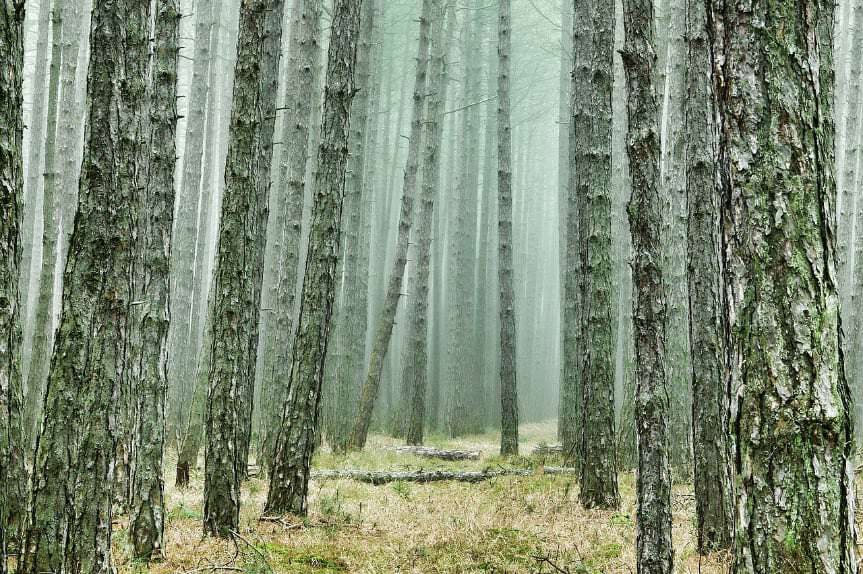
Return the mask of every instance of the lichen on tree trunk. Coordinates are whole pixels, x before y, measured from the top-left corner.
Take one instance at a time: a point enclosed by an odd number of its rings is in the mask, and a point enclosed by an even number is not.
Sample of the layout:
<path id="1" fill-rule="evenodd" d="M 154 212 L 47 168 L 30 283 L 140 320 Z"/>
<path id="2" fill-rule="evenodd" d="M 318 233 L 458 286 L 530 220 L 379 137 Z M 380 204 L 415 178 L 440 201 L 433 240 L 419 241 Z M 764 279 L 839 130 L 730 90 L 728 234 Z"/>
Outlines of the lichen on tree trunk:
<path id="1" fill-rule="evenodd" d="M 733 6 L 709 1 L 720 126 L 725 279 L 730 343 L 731 426 L 735 433 L 736 531 L 734 571 L 752 573 L 799 571 L 813 573 L 850 573 L 856 571 L 853 513 L 854 504 L 851 402 L 843 364 L 836 268 L 833 93 L 833 2 L 824 0 L 780 0 L 776 2 L 753 1 Z"/>

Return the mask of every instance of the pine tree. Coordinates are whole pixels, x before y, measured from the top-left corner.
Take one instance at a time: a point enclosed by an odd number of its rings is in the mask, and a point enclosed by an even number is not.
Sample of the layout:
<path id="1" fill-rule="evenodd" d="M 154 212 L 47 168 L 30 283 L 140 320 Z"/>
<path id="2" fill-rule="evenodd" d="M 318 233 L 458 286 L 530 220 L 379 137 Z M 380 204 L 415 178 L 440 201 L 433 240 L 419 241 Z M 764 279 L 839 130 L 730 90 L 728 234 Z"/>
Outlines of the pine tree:
<path id="1" fill-rule="evenodd" d="M 251 427 L 253 385 L 257 351 L 259 308 L 263 268 L 272 149 L 276 110 L 276 87 L 281 47 L 283 0 L 248 0 L 241 4 L 229 148 L 225 172 L 225 185 L 213 293 L 212 339 L 206 414 L 206 437 L 204 511 L 204 533 L 225 538 L 239 528 L 240 482 L 245 478 Z"/>
<path id="2" fill-rule="evenodd" d="M 279 435 L 277 440 L 265 513 L 273 514 L 290 513 L 305 514 L 311 459 L 316 445 L 320 410 L 320 396 L 335 293 L 343 209 L 352 101 L 355 95 L 355 73 L 363 3 L 371 0 L 336 0 L 333 10 L 332 33 L 329 49 L 321 132 L 308 253 L 300 301 L 299 323 L 293 349 L 291 368 Z"/>
<path id="3" fill-rule="evenodd" d="M 662 215 L 659 174 L 660 146 L 658 128 L 658 110 L 655 86 L 654 0 L 624 0 L 625 45 L 622 54 L 627 79 L 629 136 L 627 146 L 632 182 L 632 197 L 628 208 L 633 250 L 633 312 L 636 371 L 635 411 L 638 446 L 637 503 L 637 565 L 639 574 L 671 574 L 673 563 L 671 497 L 671 480 L 668 437 L 669 387 L 664 365 L 666 338 L 665 328 L 666 306 L 660 251 Z"/>
<path id="4" fill-rule="evenodd" d="M 747 573 L 791 571 L 851 573 L 858 569 L 855 557 L 853 428 L 849 387 L 844 372 L 836 272 L 833 89 L 833 2 L 785 0 L 778 3 L 753 3 L 747 18 L 741 18 L 738 8 L 709 1 L 714 79 L 718 96 L 725 275 L 730 347 L 731 428 L 735 430 L 736 537 L 734 571 Z"/>
<path id="5" fill-rule="evenodd" d="M 20 546 L 20 536 L 26 507 L 25 492 L 26 480 L 22 420 L 22 393 L 18 357 L 20 345 L 18 284 L 21 255 L 21 197 L 23 193 L 23 35 L 24 3 L 11 0 L 4 0 L 0 17 L 0 52 L 8 56 L 0 73 L 0 574 L 6 574 L 8 553 L 11 545 Z"/>

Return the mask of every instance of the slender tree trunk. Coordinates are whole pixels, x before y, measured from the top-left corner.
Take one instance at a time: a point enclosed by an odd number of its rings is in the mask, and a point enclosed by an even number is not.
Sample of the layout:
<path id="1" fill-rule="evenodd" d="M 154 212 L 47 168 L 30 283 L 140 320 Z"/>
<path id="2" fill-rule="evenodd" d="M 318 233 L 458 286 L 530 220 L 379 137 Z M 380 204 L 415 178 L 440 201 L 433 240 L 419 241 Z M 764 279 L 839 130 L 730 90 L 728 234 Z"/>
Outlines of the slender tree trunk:
<path id="1" fill-rule="evenodd" d="M 298 327 L 293 347 L 292 363 L 281 427 L 277 441 L 265 513 L 305 513 L 311 459 L 316 443 L 320 410 L 320 396 L 335 293 L 344 195 L 352 101 L 355 94 L 354 78 L 359 40 L 363 0 L 336 0 L 334 7 L 322 123 L 308 253 L 301 297 Z"/>
<path id="2" fill-rule="evenodd" d="M 277 86 L 284 5 L 282 0 L 246 0 L 241 6 L 229 149 L 225 172 L 225 183 L 214 290 L 215 295 L 212 323 L 212 350 L 206 414 L 206 456 L 204 504 L 204 533 L 225 538 L 239 528 L 240 482 L 245 478 L 250 437 L 254 375 L 258 338 L 259 306 L 263 268 Z"/>
<path id="3" fill-rule="evenodd" d="M 563 385 L 566 377 L 564 342 L 566 334 L 566 306 L 565 289 L 567 273 L 567 235 L 568 215 L 567 211 L 569 191 L 570 166 L 571 114 L 571 102 L 572 72 L 574 68 L 573 35 L 573 1 L 561 0 L 561 35 L 560 39 L 561 55 L 559 81 L 558 122 L 558 241 L 560 300 L 559 304 L 561 353 L 560 362 L 560 389 L 558 407 L 558 440 L 562 440 L 567 433 L 572 433 L 575 429 L 565 423 L 571 422 L 571 407 L 568 403 L 572 401 L 571 395 L 565 395 Z"/>
<path id="4" fill-rule="evenodd" d="M 671 501 L 671 480 L 668 439 L 669 387 L 664 364 L 666 337 L 665 329 L 666 307 L 661 260 L 662 203 L 659 178 L 660 146 L 657 121 L 658 109 L 655 87 L 655 53 L 653 0 L 624 0 L 625 45 L 622 54 L 627 78 L 629 135 L 628 148 L 632 193 L 628 211 L 633 244 L 633 312 L 636 371 L 635 412 L 638 443 L 637 506 L 637 564 L 639 574 L 671 574 L 673 561 Z"/>
<path id="5" fill-rule="evenodd" d="M 509 0 L 499 0 L 498 49 L 499 60 L 498 67 L 498 176 L 499 212 L 498 216 L 500 312 L 501 334 L 501 384 L 502 394 L 501 455 L 518 455 L 518 396 L 516 376 L 516 338 L 513 257 L 512 206 L 512 172 L 511 155 L 512 139 L 510 101 L 511 6 Z"/>
<path id="6" fill-rule="evenodd" d="M 285 99 L 287 114 L 281 139 L 283 145 L 279 168 L 279 181 L 284 190 L 283 212 L 280 217 L 284 224 L 281 233 L 282 250 L 274 304 L 274 335 L 269 343 L 273 348 L 265 351 L 263 385 L 272 392 L 266 413 L 265 436 L 262 447 L 263 465 L 270 469 L 281 420 L 281 412 L 286 399 L 286 385 L 290 372 L 292 348 L 297 319 L 295 313 L 300 252 L 302 237 L 302 217 L 310 149 L 309 143 L 314 108 L 313 101 L 318 98 L 321 70 L 321 49 L 320 45 L 322 5 L 320 0 L 298 0 L 295 4 L 289 51 L 288 71 L 292 79 L 288 84 Z"/>
<path id="7" fill-rule="evenodd" d="M 150 108 L 150 130 L 147 150 L 149 157 L 148 178 L 144 192 L 140 198 L 142 212 L 138 232 L 138 255 L 143 273 L 138 279 L 133 329 L 139 330 L 140 356 L 133 356 L 139 376 L 133 386 L 135 393 L 134 459 L 131 484 L 130 533 L 135 558 L 146 561 L 157 560 L 163 556 L 165 511 L 163 471 L 163 455 L 166 431 L 165 405 L 167 385 L 167 342 L 169 325 L 171 232 L 174 212 L 174 173 L 176 161 L 176 105 L 179 25 L 181 16 L 176 0 L 160 0 L 155 4 L 154 29 L 154 46 Z"/>
<path id="8" fill-rule="evenodd" d="M 413 222 L 419 158 L 424 129 L 424 105 L 427 95 L 427 75 L 428 69 L 432 0 L 423 0 L 420 22 L 420 36 L 413 101 L 413 111 L 407 163 L 405 170 L 401 210 L 399 220 L 394 265 L 390 275 L 383 307 L 375 327 L 372 349 L 366 379 L 362 388 L 358 414 L 351 434 L 350 445 L 361 450 L 365 445 L 380 384 L 381 377 L 395 322 L 395 318 L 402 292 L 402 281 L 407 260 L 411 227 Z"/>
<path id="9" fill-rule="evenodd" d="M 613 280 L 612 247 L 612 110 L 614 31 L 614 0 L 595 0 L 586 3 L 588 30 L 577 29 L 573 44 L 577 51 L 591 46 L 587 68 L 573 68 L 573 144 L 574 160 L 571 193 L 577 195 L 580 236 L 578 241 L 581 262 L 580 291 L 582 304 L 579 341 L 580 347 L 565 347 L 565 354 L 575 353 L 580 370 L 582 413 L 580 454 L 579 459 L 581 470 L 580 501 L 585 508 L 616 508 L 619 504 L 615 456 L 614 385 L 614 331 L 612 291 Z M 576 10 L 575 19 L 585 16 Z"/>
<path id="10" fill-rule="evenodd" d="M 77 29 L 74 16 L 65 8 L 64 3 L 55 0 L 51 12 L 51 48 L 47 95 L 46 125 L 42 152 L 45 169 L 35 172 L 42 175 L 42 216 L 43 228 L 41 240 L 41 268 L 32 270 L 39 278 L 35 304 L 28 298 L 33 306 L 33 328 L 31 336 L 26 387 L 25 418 L 25 436 L 28 443 L 33 444 L 33 432 L 38 415 L 38 404 L 41 400 L 44 383 L 50 360 L 48 341 L 53 338 L 51 322 L 58 222 L 58 181 L 62 181 L 57 166 L 57 135 L 59 88 L 64 20 L 70 15 L 73 34 Z M 70 123 L 72 117 L 63 120 Z"/>
<path id="11" fill-rule="evenodd" d="M 20 536 L 26 510 L 26 487 L 27 479 L 24 462 L 24 438 L 22 434 L 22 393 L 19 361 L 20 339 L 20 313 L 18 291 L 21 255 L 21 198 L 23 191 L 23 35 L 24 3 L 4 0 L 0 14 L 0 51 L 7 56 L 0 74 L 0 574 L 8 572 L 7 557 L 11 547 L 20 547 Z"/>
<path id="12" fill-rule="evenodd" d="M 849 388 L 844 374 L 836 272 L 833 92 L 833 2 L 784 0 L 775 5 L 753 4 L 744 19 L 735 7 L 709 2 L 714 27 L 711 31 L 719 108 L 725 278 L 730 345 L 731 428 L 735 430 L 736 536 L 734 571 L 747 573 L 800 571 L 815 573 L 850 573 L 855 571 L 853 426 Z"/>
<path id="13" fill-rule="evenodd" d="M 690 330 L 694 476 L 699 551 L 705 553 L 730 547 L 733 531 L 733 490 L 731 453 L 728 420 L 730 416 L 725 364 L 725 322 L 723 318 L 723 300 L 721 257 L 720 191 L 718 187 L 718 134 L 714 117 L 715 105 L 705 3 L 698 0 L 686 0 L 688 55 L 685 120 L 686 156 L 686 187 L 689 217 L 688 222 L 689 326 Z"/>
<path id="14" fill-rule="evenodd" d="M 416 264 L 409 283 L 411 295 L 407 353 L 403 382 L 407 389 L 406 420 L 405 437 L 408 445 L 423 445 L 426 410 L 426 390 L 428 379 L 428 360 L 427 356 L 430 272 L 432 249 L 432 236 L 435 208 L 435 199 L 439 193 L 440 169 L 440 151 L 443 135 L 442 111 L 447 100 L 447 46 L 444 31 L 444 9 L 441 0 L 433 0 L 432 12 L 431 55 L 429 98 L 427 110 L 427 136 L 424 142 L 422 186 L 416 233 Z M 454 24 L 451 18 L 448 23 L 451 29 Z"/>
<path id="15" fill-rule="evenodd" d="M 117 401 L 127 377 L 128 326 L 133 295 L 129 282 L 134 260 L 134 232 L 131 226 L 138 217 L 136 199 L 142 144 L 138 136 L 145 116 L 147 51 L 149 34 L 149 1 L 119 0 L 94 5 L 88 85 L 88 133 L 80 184 L 79 205 L 65 273 L 61 319 L 46 391 L 45 420 L 36 455 L 34 485 L 25 550 L 19 570 L 24 573 L 55 572 L 112 573 L 111 544 L 115 446 L 118 438 L 117 418 L 123 415 Z"/>

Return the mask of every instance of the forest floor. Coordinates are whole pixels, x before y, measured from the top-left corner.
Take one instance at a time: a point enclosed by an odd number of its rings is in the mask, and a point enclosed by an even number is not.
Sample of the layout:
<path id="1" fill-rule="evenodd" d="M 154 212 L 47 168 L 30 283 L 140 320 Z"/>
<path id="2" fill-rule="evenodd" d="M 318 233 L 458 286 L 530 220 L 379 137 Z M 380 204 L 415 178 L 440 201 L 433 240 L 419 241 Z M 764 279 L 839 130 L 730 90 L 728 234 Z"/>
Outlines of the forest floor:
<path id="1" fill-rule="evenodd" d="M 500 477 L 476 484 L 445 482 L 422 484 L 398 482 L 377 486 L 346 480 L 313 481 L 310 486 L 309 516 L 305 519 L 286 517 L 282 523 L 260 521 L 268 485 L 255 477 L 244 484 L 240 538 L 233 542 L 201 538 L 203 476 L 200 470 L 193 474 L 191 487 L 181 492 L 174 488 L 173 461 L 167 460 L 166 560 L 150 566 L 150 574 L 208 572 L 325 574 L 352 573 L 374 574 L 551 573 L 591 574 L 635 572 L 635 487 L 633 473 L 620 474 L 621 509 L 616 512 L 585 510 L 579 506 L 576 477 L 537 474 L 529 477 Z M 401 444 L 391 438 L 373 435 L 365 452 L 338 457 L 324 451 L 315 457 L 315 469 L 429 470 L 436 469 L 478 470 L 538 464 L 527 457 L 505 460 L 497 456 L 498 435 L 486 434 L 455 441 L 432 437 L 429 446 L 482 450 L 480 461 L 443 462 L 396 453 L 385 448 Z M 724 573 L 727 569 L 726 555 L 701 557 L 697 554 L 692 485 L 676 485 L 673 497 L 676 572 Z M 555 442 L 554 423 L 524 425 L 521 430 L 521 449 L 528 455 L 536 444 Z M 115 531 L 116 560 L 120 573 L 147 572 L 146 568 L 129 560 L 127 532 L 122 518 Z"/>

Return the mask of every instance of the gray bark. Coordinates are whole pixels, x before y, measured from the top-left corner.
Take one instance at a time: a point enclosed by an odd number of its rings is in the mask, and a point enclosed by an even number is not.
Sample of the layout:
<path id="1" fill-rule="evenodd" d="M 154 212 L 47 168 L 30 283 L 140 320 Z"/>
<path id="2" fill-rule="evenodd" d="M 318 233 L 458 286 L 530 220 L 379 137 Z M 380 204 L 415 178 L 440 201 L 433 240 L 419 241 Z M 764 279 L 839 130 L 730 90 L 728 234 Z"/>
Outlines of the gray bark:
<path id="1" fill-rule="evenodd" d="M 0 574 L 7 573 L 7 557 L 10 547 L 17 547 L 26 509 L 26 497 L 25 490 L 27 479 L 24 463 L 24 439 L 22 435 L 22 393 L 19 362 L 20 339 L 18 287 L 21 257 L 21 199 L 23 192 L 23 33 L 24 3 L 4 0 L 0 13 L 0 52 L 7 55 L 0 77 Z"/>
<path id="2" fill-rule="evenodd" d="M 126 383 L 128 327 L 133 296 L 129 283 L 134 254 L 132 223 L 137 216 L 135 176 L 141 155 L 140 131 L 144 114 L 149 26 L 149 1 L 119 0 L 94 5 L 88 85 L 87 137 L 79 193 L 79 207 L 71 240 L 63 287 L 63 308 L 46 390 L 45 418 L 36 453 L 32 499 L 25 548 L 20 571 L 27 574 L 46 572 L 112 573 L 111 545 L 114 454 L 119 428 L 121 387 Z"/>
<path id="3" fill-rule="evenodd" d="M 725 363 L 726 347 L 726 326 L 723 316 L 724 295 L 722 286 L 720 197 L 717 148 L 718 143 L 707 15 L 704 3 L 698 0 L 686 0 L 688 50 L 685 121 L 686 155 L 686 190 L 689 216 L 687 231 L 688 253 L 689 317 L 691 364 L 694 481 L 699 552 L 706 553 L 731 546 L 733 531 L 733 488 L 729 420 L 730 415 Z"/>
<path id="4" fill-rule="evenodd" d="M 511 6 L 509 0 L 500 0 L 498 18 L 498 107 L 497 120 L 498 142 L 498 256 L 499 269 L 501 366 L 500 370 L 502 415 L 501 422 L 501 455 L 518 455 L 518 395 L 516 375 L 516 305 L 514 289 L 512 211 L 512 144 L 510 87 L 511 60 Z"/>
<path id="5" fill-rule="evenodd" d="M 855 571 L 853 428 L 850 395 L 844 371 L 836 268 L 833 91 L 833 2 L 785 0 L 776 4 L 751 3 L 743 19 L 738 8 L 711 2 L 714 71 L 719 107 L 725 276 L 730 345 L 731 428 L 735 431 L 736 535 L 734 571 L 750 573 L 799 571 L 813 573 L 849 573 Z"/>
<path id="6" fill-rule="evenodd" d="M 570 216 L 579 218 L 577 243 L 571 240 L 567 250 L 578 248 L 580 259 L 579 291 L 581 299 L 579 345 L 564 347 L 564 354 L 576 354 L 576 359 L 567 359 L 568 364 L 577 364 L 581 386 L 581 435 L 579 459 L 581 469 L 580 502 L 586 508 L 616 508 L 619 504 L 615 447 L 614 394 L 614 333 L 612 241 L 612 110 L 614 31 L 614 0 L 595 0 L 585 3 L 587 15 L 576 9 L 575 18 L 589 17 L 576 30 L 573 47 L 577 51 L 590 47 L 587 67 L 573 67 L 572 153 L 574 158 L 571 194 L 575 194 L 578 207 Z"/>
<path id="7" fill-rule="evenodd" d="M 204 533 L 225 538 L 239 527 L 240 483 L 245 477 L 251 428 L 252 402 L 258 338 L 258 325 L 265 240 L 278 74 L 284 5 L 282 0 L 247 0 L 241 6 L 229 149 L 225 170 L 225 182 L 217 261 L 213 289 L 212 345 L 206 414 L 206 438 L 204 512 Z"/>
<path id="8" fill-rule="evenodd" d="M 573 468 L 563 467 L 544 467 L 540 470 L 524 469 L 514 469 L 471 471 L 388 471 L 344 470 L 323 470 L 312 472 L 311 478 L 315 480 L 351 480 L 376 485 L 380 485 L 395 482 L 407 482 L 426 483 L 446 481 L 477 483 L 497 478 L 510 476 L 519 477 L 529 477 L 545 475 L 559 476 L 576 475 L 579 471 Z"/>
<path id="9" fill-rule="evenodd" d="M 176 160 L 176 105 L 179 25 L 181 17 L 177 0 L 158 0 L 154 17 L 154 44 L 152 60 L 150 95 L 150 124 L 145 149 L 148 158 L 147 179 L 138 199 L 141 211 L 138 226 L 138 256 L 141 273 L 135 280 L 136 298 L 132 328 L 138 332 L 136 339 L 141 346 L 133 350 L 131 371 L 137 376 L 132 385 L 135 398 L 134 441 L 131 488 L 129 533 L 135 557 L 146 562 L 163 558 L 165 509 L 163 471 L 163 456 L 166 432 L 165 406 L 167 385 L 168 334 L 170 311 L 170 276 L 171 235 L 175 203 L 174 176 Z"/>
<path id="10" fill-rule="evenodd" d="M 417 67 L 413 98 L 413 111 L 407 161 L 405 169 L 394 262 L 386 288 L 386 294 L 380 316 L 376 319 L 371 353 L 365 381 L 362 387 L 357 417 L 351 434 L 350 447 L 362 449 L 365 445 L 380 384 L 385 359 L 390 345 L 397 312 L 402 293 L 402 281 L 407 260 L 411 228 L 414 218 L 414 203 L 416 194 L 419 157 L 424 130 L 424 106 L 427 96 L 427 86 L 432 0 L 423 0 L 420 18 L 420 38 L 418 50 Z"/>
<path id="11" fill-rule="evenodd" d="M 316 444 L 320 411 L 320 397 L 335 294 L 344 198 L 352 101 L 355 94 L 355 73 L 363 0 L 336 0 L 333 10 L 332 34 L 329 48 L 321 131 L 306 268 L 301 295 L 297 331 L 292 350 L 291 368 L 279 434 L 277 439 L 265 514 L 305 513 L 311 460 Z"/>
<path id="12" fill-rule="evenodd" d="M 669 386 L 664 363 L 666 342 L 665 322 L 667 317 L 661 254 L 662 199 L 660 195 L 660 145 L 657 121 L 658 109 L 655 87 L 655 50 L 653 0 L 624 0 L 625 45 L 622 54 L 627 79 L 629 136 L 627 146 L 632 184 L 632 197 L 628 208 L 633 247 L 633 311 L 636 370 L 635 412 L 638 447 L 637 502 L 637 569 L 639 574 L 671 574 L 673 562 L 671 501 L 671 479 L 668 442 Z"/>

